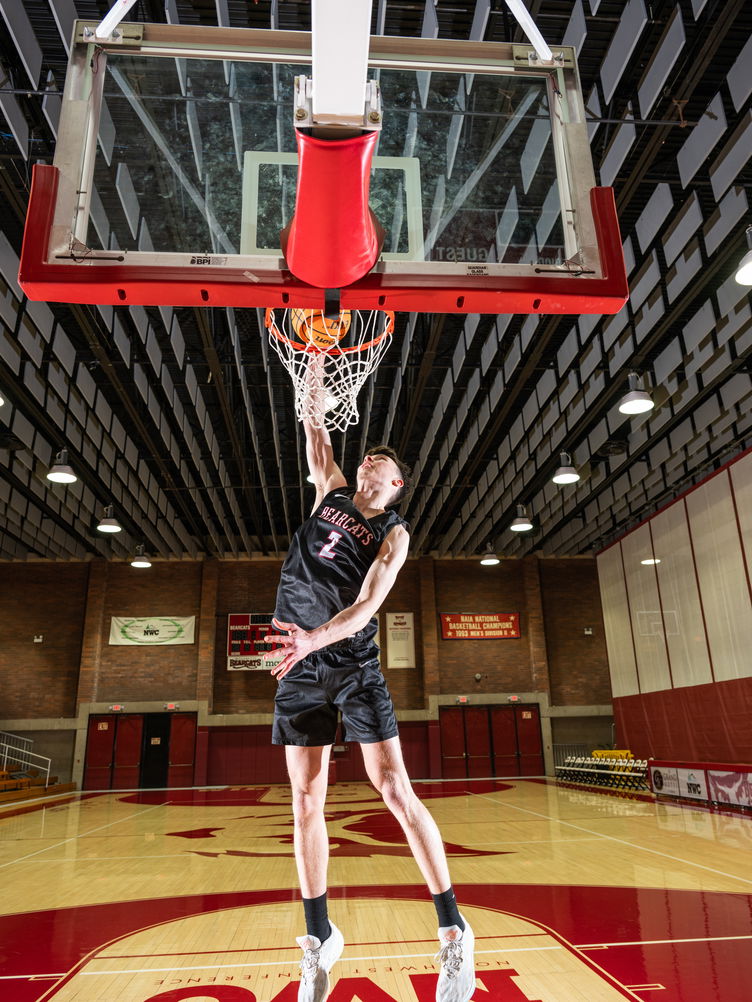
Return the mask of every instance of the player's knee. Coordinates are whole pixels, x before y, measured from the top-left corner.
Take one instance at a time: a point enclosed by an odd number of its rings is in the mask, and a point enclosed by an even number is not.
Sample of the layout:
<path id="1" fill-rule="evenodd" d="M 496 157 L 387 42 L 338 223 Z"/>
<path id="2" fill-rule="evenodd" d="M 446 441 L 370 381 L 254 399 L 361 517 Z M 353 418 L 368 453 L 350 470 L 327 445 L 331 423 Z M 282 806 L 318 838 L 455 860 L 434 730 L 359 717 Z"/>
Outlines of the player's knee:
<path id="1" fill-rule="evenodd" d="M 410 814 L 415 799 L 415 795 L 409 782 L 405 777 L 392 773 L 388 773 L 383 778 L 379 787 L 379 791 L 386 806 L 396 817 L 404 817 Z"/>
<path id="2" fill-rule="evenodd" d="M 300 820 L 306 820 L 323 812 L 326 796 L 326 790 L 322 792 L 314 788 L 301 787 L 295 788 L 294 786 L 292 793 L 292 807 L 294 816 Z"/>

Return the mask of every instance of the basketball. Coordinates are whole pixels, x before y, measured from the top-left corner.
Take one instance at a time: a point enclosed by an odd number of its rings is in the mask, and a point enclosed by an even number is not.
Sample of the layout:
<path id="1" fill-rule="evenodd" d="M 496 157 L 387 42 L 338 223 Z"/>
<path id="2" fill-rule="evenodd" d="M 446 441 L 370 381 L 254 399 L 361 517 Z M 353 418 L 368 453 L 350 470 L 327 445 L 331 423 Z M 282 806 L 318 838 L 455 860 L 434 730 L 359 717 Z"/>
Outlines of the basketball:
<path id="1" fill-rule="evenodd" d="M 292 326 L 298 339 L 303 343 L 309 343 L 324 351 L 337 345 L 342 338 L 347 334 L 351 324 L 351 312 L 347 310 L 342 310 L 337 317 L 327 316 L 320 310 L 300 309 L 292 309 L 290 318 Z"/>

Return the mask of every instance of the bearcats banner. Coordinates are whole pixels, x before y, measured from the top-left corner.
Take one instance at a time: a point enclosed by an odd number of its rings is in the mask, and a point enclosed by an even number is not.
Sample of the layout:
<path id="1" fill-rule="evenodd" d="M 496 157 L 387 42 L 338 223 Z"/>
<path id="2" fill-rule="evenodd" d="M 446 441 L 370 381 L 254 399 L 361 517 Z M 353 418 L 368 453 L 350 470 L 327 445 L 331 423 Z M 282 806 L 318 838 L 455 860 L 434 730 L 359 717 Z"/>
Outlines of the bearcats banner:
<path id="1" fill-rule="evenodd" d="M 268 670 L 278 663 L 280 659 L 272 659 L 265 661 L 262 656 L 264 652 L 272 650 L 273 646 L 262 641 L 264 636 L 278 631 L 272 625 L 272 613 L 228 614 L 227 645 L 227 670 Z"/>
<path id="2" fill-rule="evenodd" d="M 520 638 L 519 613 L 477 614 L 440 614 L 443 639 L 513 639 Z"/>
<path id="3" fill-rule="evenodd" d="M 194 643 L 195 617 L 113 617 L 111 619 L 109 645 L 173 645 Z"/>

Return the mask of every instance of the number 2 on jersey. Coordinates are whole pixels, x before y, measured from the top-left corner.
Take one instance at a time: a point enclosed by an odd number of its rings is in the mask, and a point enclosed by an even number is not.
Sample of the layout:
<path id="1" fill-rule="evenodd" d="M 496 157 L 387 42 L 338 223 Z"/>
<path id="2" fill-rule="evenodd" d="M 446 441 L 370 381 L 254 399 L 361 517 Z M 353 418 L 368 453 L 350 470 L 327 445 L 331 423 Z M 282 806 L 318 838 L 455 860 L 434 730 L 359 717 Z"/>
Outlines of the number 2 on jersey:
<path id="1" fill-rule="evenodd" d="M 342 536 L 342 534 L 333 530 L 328 535 L 329 542 L 325 543 L 319 553 L 319 556 L 328 559 L 334 559 L 335 557 L 334 548 Z"/>

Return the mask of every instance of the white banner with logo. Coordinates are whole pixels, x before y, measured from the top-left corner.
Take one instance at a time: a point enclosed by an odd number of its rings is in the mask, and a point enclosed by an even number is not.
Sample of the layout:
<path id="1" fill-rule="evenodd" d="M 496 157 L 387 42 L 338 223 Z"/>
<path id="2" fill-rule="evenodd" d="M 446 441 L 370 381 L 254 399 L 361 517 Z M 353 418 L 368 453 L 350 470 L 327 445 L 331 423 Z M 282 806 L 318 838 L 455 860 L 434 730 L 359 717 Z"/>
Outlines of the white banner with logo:
<path id="1" fill-rule="evenodd" d="M 113 616 L 111 620 L 109 645 L 165 645 L 194 644 L 195 617 L 117 617 Z"/>
<path id="2" fill-rule="evenodd" d="M 387 669 L 416 668 L 415 653 L 414 620 L 413 613 L 386 613 L 386 629 Z"/>

